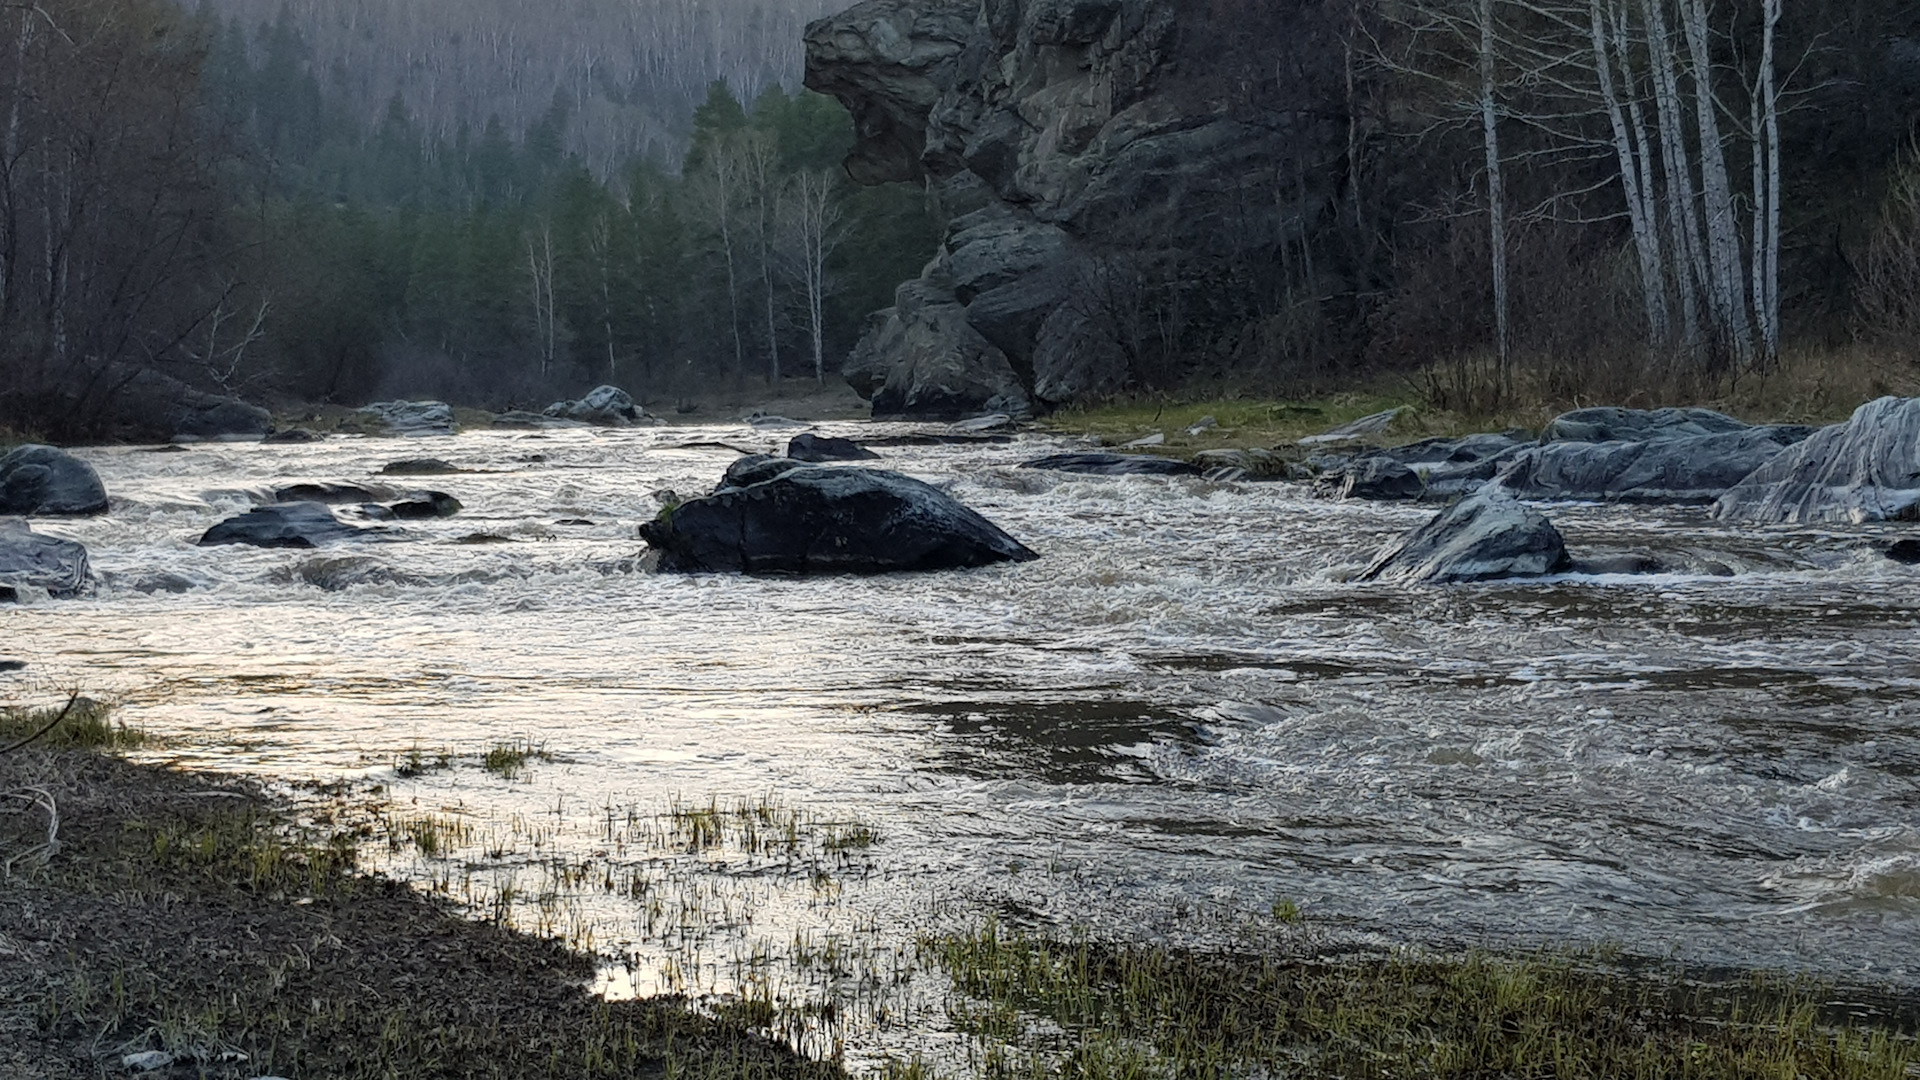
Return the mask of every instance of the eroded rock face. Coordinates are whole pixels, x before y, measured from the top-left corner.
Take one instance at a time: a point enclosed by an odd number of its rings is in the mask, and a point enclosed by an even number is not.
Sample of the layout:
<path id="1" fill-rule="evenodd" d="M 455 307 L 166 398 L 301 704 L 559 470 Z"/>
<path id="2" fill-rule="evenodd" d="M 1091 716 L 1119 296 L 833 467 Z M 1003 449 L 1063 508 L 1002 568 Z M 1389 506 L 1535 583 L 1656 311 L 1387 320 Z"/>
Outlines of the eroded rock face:
<path id="1" fill-rule="evenodd" d="M 0 514 L 31 516 L 80 516 L 106 513 L 109 504 L 104 487 L 95 469 L 88 463 L 58 448 L 37 444 L 26 444 L 15 448 L 0 458 Z"/>
<path id="2" fill-rule="evenodd" d="M 914 416 L 979 411 L 993 399 L 1012 402 L 1008 381 L 1039 409 L 1123 389 L 1133 378 L 1138 334 L 1160 332 L 1136 317 L 1174 282 L 1233 280 L 1232 267 L 1277 265 L 1276 238 L 1321 215 L 1339 188 L 1346 127 L 1323 103 L 1342 99 L 1343 53 L 1325 7 L 1297 0 L 1238 6 L 1229 14 L 1206 0 L 868 0 L 807 28 L 808 86 L 839 98 L 854 115 L 858 140 L 846 166 L 857 182 L 925 182 L 954 217 L 940 252 L 919 280 L 920 292 L 878 315 L 848 365 L 849 381 L 883 413 Z M 1209 296 L 1187 290 L 1181 318 L 1204 321 Z"/>
<path id="3" fill-rule="evenodd" d="M 22 588 L 40 589 L 55 597 L 71 596 L 85 589 L 91 580 L 87 549 L 79 543 L 33 533 L 27 522 L 19 517 L 0 517 L 0 593 L 16 597 Z"/>
<path id="4" fill-rule="evenodd" d="M 1899 520 L 1920 520 L 1920 398 L 1884 397 L 1860 406 L 1847 422 L 1823 428 L 1753 471 L 1716 501 L 1714 514 L 1720 520 L 1765 523 L 1858 523 Z"/>
<path id="5" fill-rule="evenodd" d="M 1412 583 L 1472 582 L 1535 576 L 1566 571 L 1573 566 L 1560 533 L 1545 517 L 1506 494 L 1488 487 L 1464 498 L 1395 543 L 1388 545 L 1361 574 L 1359 579 Z"/>
<path id="6" fill-rule="evenodd" d="M 810 466 L 796 461 L 755 455 L 735 463 L 713 495 L 681 503 L 640 528 L 641 537 L 660 555 L 661 570 L 684 572 L 717 571 L 802 574 L 871 573 L 972 567 L 1037 558 L 1034 553 L 969 508 L 932 486 L 892 472 L 870 468 Z"/>

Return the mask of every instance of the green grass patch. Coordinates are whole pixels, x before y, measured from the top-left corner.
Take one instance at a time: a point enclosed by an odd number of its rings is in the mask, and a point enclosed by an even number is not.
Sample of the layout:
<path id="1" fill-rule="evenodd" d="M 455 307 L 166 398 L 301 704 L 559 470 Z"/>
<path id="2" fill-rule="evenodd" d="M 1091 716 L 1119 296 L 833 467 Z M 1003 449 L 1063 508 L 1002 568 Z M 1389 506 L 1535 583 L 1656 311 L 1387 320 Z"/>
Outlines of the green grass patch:
<path id="1" fill-rule="evenodd" d="M 1230 955 L 1030 936 L 987 923 L 969 933 L 922 939 L 919 950 L 950 973 L 960 996 L 950 1009 L 975 1041 L 974 1071 L 989 1078 L 1102 1080 L 1242 1076 L 1530 1078 L 1668 1077 L 1839 1080 L 1909 1080 L 1920 1057 L 1911 1033 L 1830 1015 L 1820 985 L 1755 974 L 1736 984 L 1703 984 L 1669 974 L 1623 971 L 1598 954 L 1546 952 L 1516 956 L 1396 954 L 1329 960 Z"/>
<path id="2" fill-rule="evenodd" d="M 396 758 L 393 768 L 397 777 L 409 779 L 450 768 L 452 762 L 452 754 L 445 750 L 430 753 L 416 745 Z"/>
<path id="3" fill-rule="evenodd" d="M 533 761 L 551 761 L 553 756 L 544 749 L 544 744 L 535 742 L 529 738 L 510 743 L 499 744 L 486 751 L 481 760 L 482 767 L 488 772 L 507 780 L 516 779 Z"/>
<path id="4" fill-rule="evenodd" d="M 32 746 L 42 749 L 71 749 L 122 750 L 139 747 L 146 742 L 146 734 L 113 720 L 114 709 L 110 704 L 83 697 L 75 697 L 69 709 L 65 704 L 45 707 L 18 707 L 0 708 L 0 747 L 9 746 L 42 730 L 65 710 L 66 714 L 49 730 L 34 739 Z"/>

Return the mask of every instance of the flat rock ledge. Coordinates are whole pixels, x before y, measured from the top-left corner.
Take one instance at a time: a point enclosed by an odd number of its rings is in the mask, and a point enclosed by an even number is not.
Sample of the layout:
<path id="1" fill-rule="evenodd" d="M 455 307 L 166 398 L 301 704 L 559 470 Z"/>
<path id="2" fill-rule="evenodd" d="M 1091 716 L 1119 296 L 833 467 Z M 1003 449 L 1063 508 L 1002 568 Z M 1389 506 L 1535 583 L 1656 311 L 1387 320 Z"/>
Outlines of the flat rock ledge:
<path id="1" fill-rule="evenodd" d="M 862 574 L 966 568 L 1038 558 L 1035 553 L 969 508 L 931 485 L 890 471 L 857 467 L 824 467 L 757 454 L 735 462 L 713 494 L 671 506 L 639 530 L 641 536 L 659 556 L 659 569 L 672 572 L 726 572 L 798 574 Z"/>

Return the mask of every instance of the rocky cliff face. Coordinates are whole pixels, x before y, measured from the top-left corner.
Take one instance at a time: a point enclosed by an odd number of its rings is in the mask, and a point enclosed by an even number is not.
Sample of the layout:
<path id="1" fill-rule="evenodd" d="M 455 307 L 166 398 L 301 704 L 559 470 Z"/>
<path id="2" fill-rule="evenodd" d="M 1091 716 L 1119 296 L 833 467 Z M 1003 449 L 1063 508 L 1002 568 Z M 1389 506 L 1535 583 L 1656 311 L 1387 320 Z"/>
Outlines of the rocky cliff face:
<path id="1" fill-rule="evenodd" d="M 1256 304 L 1253 292 L 1284 287 L 1294 246 L 1333 206 L 1344 172 L 1346 54 L 1326 4 L 1309 0 L 870 0 L 807 28 L 808 86 L 839 98 L 855 117 L 858 143 L 846 166 L 859 183 L 921 180 L 954 216 L 943 244 L 920 278 L 900 286 L 894 307 L 877 313 L 847 365 L 847 378 L 880 415 L 951 416 L 984 410 L 1031 411 L 1111 392 L 1138 380 L 1190 337 Z"/>

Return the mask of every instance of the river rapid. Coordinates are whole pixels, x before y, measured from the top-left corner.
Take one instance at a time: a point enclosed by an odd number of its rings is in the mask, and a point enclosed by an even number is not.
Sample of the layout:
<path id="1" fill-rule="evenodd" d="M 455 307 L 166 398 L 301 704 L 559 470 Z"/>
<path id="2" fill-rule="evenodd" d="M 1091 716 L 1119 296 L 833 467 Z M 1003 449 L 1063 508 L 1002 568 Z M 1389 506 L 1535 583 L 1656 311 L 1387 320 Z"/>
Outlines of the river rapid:
<path id="1" fill-rule="evenodd" d="M 469 434 L 435 439 L 338 438 L 310 445 L 211 444 L 172 454 L 134 448 L 84 449 L 114 497 L 109 516 L 34 525 L 87 544 L 103 584 L 91 597 L 0 609 L 0 653 L 30 664 L 0 691 L 49 697 L 71 683 L 120 701 L 125 721 L 166 737 L 158 758 L 279 779 L 379 783 L 396 803 L 488 822 L 552 818 L 537 847 L 618 862 L 611 821 L 667 806 L 755 798 L 876 831 L 854 886 L 834 906 L 905 935 L 930 911 L 958 919 L 993 911 L 1139 938 L 1179 937 L 1187 925 L 1261 920 L 1287 899 L 1329 934 L 1441 944 L 1617 943 L 1633 954 L 1920 983 L 1920 575 L 1877 554 L 1892 530 L 1722 527 L 1695 509 L 1549 506 L 1574 551 L 1687 551 L 1734 567 L 1735 576 L 1566 577 L 1510 584 L 1426 588 L 1346 583 L 1344 573 L 1433 509 L 1318 499 L 1300 485 L 1042 473 L 1013 467 L 1068 440 L 885 449 L 882 464 L 942 485 L 1044 556 L 1035 563 L 913 576 L 812 579 L 656 575 L 637 568 L 635 526 L 657 512 L 654 491 L 705 492 L 735 455 L 704 440 L 769 451 L 788 435 L 735 426 Z M 389 461 L 426 454 L 478 471 L 389 482 L 451 492 L 466 505 L 457 517 L 401 524 L 389 537 L 313 552 L 193 545 L 204 529 L 273 487 L 298 480 L 368 481 Z M 511 780 L 472 766 L 401 776 L 394 765 L 412 750 L 468 755 L 514 741 L 551 754 Z M 633 899 L 610 896 L 584 910 L 596 947 L 647 953 Z M 821 905 L 796 902 L 760 921 L 772 934 L 803 934 Z M 819 431 L 856 437 L 908 429 L 830 423 Z M 629 990 L 659 989 L 660 977 L 628 971 Z"/>

